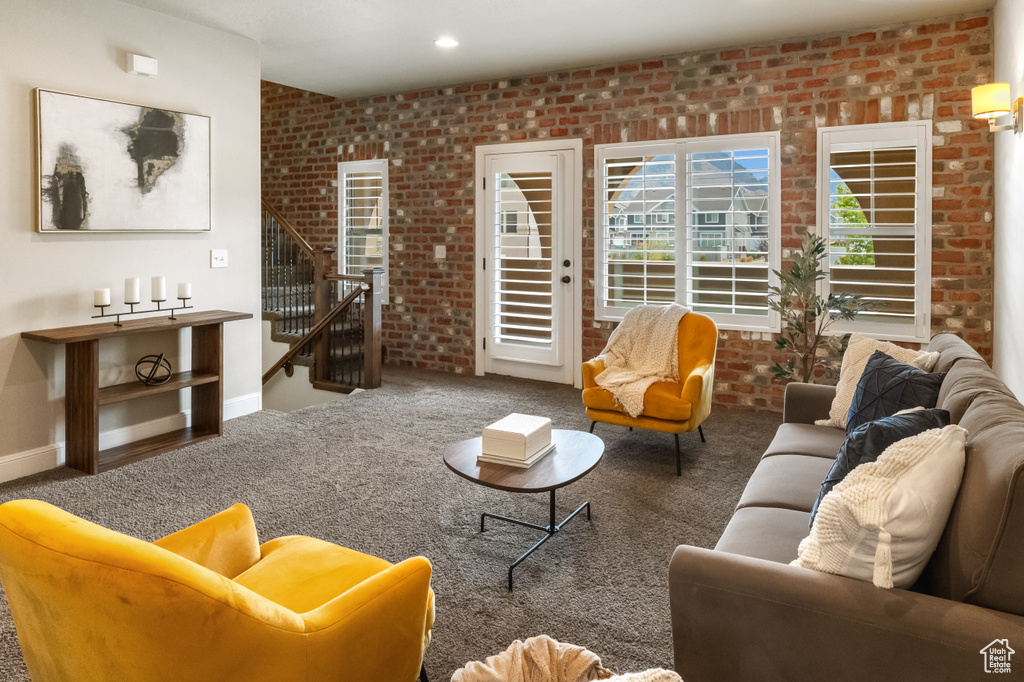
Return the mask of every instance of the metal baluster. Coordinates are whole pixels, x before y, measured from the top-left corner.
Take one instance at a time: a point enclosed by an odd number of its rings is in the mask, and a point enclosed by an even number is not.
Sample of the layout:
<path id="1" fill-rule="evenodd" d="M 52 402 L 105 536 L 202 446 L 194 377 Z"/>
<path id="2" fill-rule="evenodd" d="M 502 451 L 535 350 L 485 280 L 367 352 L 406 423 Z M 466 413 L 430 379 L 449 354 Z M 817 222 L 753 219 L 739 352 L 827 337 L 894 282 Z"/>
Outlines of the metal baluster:
<path id="1" fill-rule="evenodd" d="M 356 369 L 357 377 L 355 383 L 356 386 L 362 386 L 362 380 L 363 356 L 366 351 L 363 346 L 363 343 L 365 330 L 362 329 L 363 311 L 363 307 L 366 297 L 365 291 L 358 299 L 357 315 L 356 319 L 359 323 L 358 326 L 354 324 L 355 332 L 358 342 L 358 347 L 359 351 L 357 355 Z"/>
<path id="2" fill-rule="evenodd" d="M 296 294 L 294 285 L 296 256 L 295 255 L 296 245 L 289 239 L 289 269 L 292 275 L 289 282 L 288 291 L 289 303 L 288 307 L 292 321 L 292 329 L 293 333 L 300 333 L 297 322 L 296 315 Z"/>
<path id="3" fill-rule="evenodd" d="M 275 288 L 275 309 L 281 312 L 282 317 L 281 322 L 283 331 L 287 332 L 287 322 L 283 310 L 283 299 L 282 301 L 283 292 L 281 287 L 283 274 L 283 241 L 280 237 L 280 227 L 276 225 L 275 246 L 275 255 L 277 275 L 276 276 L 277 285 Z"/>

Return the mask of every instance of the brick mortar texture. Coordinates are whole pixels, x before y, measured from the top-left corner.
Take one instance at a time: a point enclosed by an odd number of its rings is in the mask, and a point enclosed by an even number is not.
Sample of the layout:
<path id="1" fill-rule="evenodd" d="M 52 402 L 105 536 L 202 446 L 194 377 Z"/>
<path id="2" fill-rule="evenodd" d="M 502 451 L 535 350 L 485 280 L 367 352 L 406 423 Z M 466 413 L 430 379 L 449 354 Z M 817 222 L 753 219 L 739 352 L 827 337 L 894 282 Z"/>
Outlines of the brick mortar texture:
<path id="1" fill-rule="evenodd" d="M 987 11 L 852 32 L 672 55 L 629 62 L 347 100 L 264 82 L 262 90 L 262 187 L 264 196 L 315 245 L 337 245 L 337 161 L 389 159 L 391 303 L 382 314 L 389 363 L 470 374 L 474 365 L 474 146 L 562 137 L 583 139 L 583 355 L 599 354 L 614 324 L 594 320 L 594 144 L 781 130 L 783 262 L 806 228 L 816 223 L 816 128 L 826 126 L 926 119 L 933 120 L 933 170 L 932 332 L 957 332 L 989 360 L 992 354 L 993 254 L 993 140 L 985 122 L 971 119 L 970 88 L 992 79 L 992 31 Z M 715 402 L 779 411 L 784 387 L 772 380 L 770 366 L 778 358 L 772 334 L 722 330 L 719 341 Z M 447 261 L 434 261 L 433 245 L 447 244 Z"/>

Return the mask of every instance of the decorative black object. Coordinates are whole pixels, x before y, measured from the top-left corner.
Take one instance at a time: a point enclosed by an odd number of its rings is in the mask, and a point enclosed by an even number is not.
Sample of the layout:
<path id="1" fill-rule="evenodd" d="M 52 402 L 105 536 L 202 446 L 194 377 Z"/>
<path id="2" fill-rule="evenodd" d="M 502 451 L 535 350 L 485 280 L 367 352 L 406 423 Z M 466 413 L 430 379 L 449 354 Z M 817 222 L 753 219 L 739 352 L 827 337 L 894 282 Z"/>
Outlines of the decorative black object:
<path id="1" fill-rule="evenodd" d="M 881 351 L 875 351 L 869 359 L 859 380 L 848 415 L 847 435 L 864 423 L 893 415 L 897 412 L 914 407 L 933 408 L 936 404 L 944 373 L 930 373 L 897 360 Z"/>
<path id="2" fill-rule="evenodd" d="M 812 509 L 809 525 L 813 525 L 813 521 L 822 499 L 857 466 L 864 463 L 876 461 L 885 449 L 897 442 L 928 430 L 948 426 L 951 422 L 950 413 L 945 409 L 931 408 L 889 416 L 863 424 L 850 432 L 843 444 L 832 467 L 824 480 L 818 497 Z"/>
<path id="3" fill-rule="evenodd" d="M 170 363 L 165 358 L 163 353 L 156 355 L 147 355 L 140 359 L 136 364 L 135 369 L 135 373 L 140 382 L 148 386 L 157 385 L 167 382 L 170 378 L 172 373 L 172 369 Z"/>

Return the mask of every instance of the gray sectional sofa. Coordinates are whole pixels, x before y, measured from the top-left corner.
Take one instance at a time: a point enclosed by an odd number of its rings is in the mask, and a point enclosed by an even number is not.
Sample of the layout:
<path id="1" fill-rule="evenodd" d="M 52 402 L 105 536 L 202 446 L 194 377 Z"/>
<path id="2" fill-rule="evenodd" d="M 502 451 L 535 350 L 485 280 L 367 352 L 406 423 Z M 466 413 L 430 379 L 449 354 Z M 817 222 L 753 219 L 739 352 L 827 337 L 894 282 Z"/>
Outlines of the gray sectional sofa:
<path id="1" fill-rule="evenodd" d="M 711 680 L 953 680 L 992 679 L 985 671 L 985 647 L 999 639 L 1019 653 L 1011 657 L 1012 673 L 1002 679 L 1024 679 L 1024 407 L 974 350 L 955 335 L 935 336 L 927 349 L 941 353 L 933 372 L 947 372 L 937 402 L 968 432 L 965 475 L 941 542 L 913 590 L 881 590 L 870 583 L 792 566 L 800 542 L 808 533 L 809 512 L 845 436 L 844 430 L 813 425 L 816 419 L 827 418 L 834 387 L 796 383 L 787 385 L 783 423 L 745 488 L 734 514 L 714 550 L 679 545 L 670 563 L 670 597 L 676 671 L 688 682 Z"/>

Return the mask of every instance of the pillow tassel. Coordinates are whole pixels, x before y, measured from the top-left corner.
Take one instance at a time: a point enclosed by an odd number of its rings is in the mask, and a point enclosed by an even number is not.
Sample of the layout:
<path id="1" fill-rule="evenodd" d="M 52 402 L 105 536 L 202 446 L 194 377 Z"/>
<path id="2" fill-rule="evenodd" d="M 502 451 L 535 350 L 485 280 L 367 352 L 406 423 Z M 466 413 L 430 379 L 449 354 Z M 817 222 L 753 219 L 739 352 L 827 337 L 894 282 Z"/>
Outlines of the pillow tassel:
<path id="1" fill-rule="evenodd" d="M 873 583 L 877 588 L 893 589 L 892 572 L 891 539 L 890 533 L 880 528 L 879 530 L 875 555 L 874 560 Z"/>

